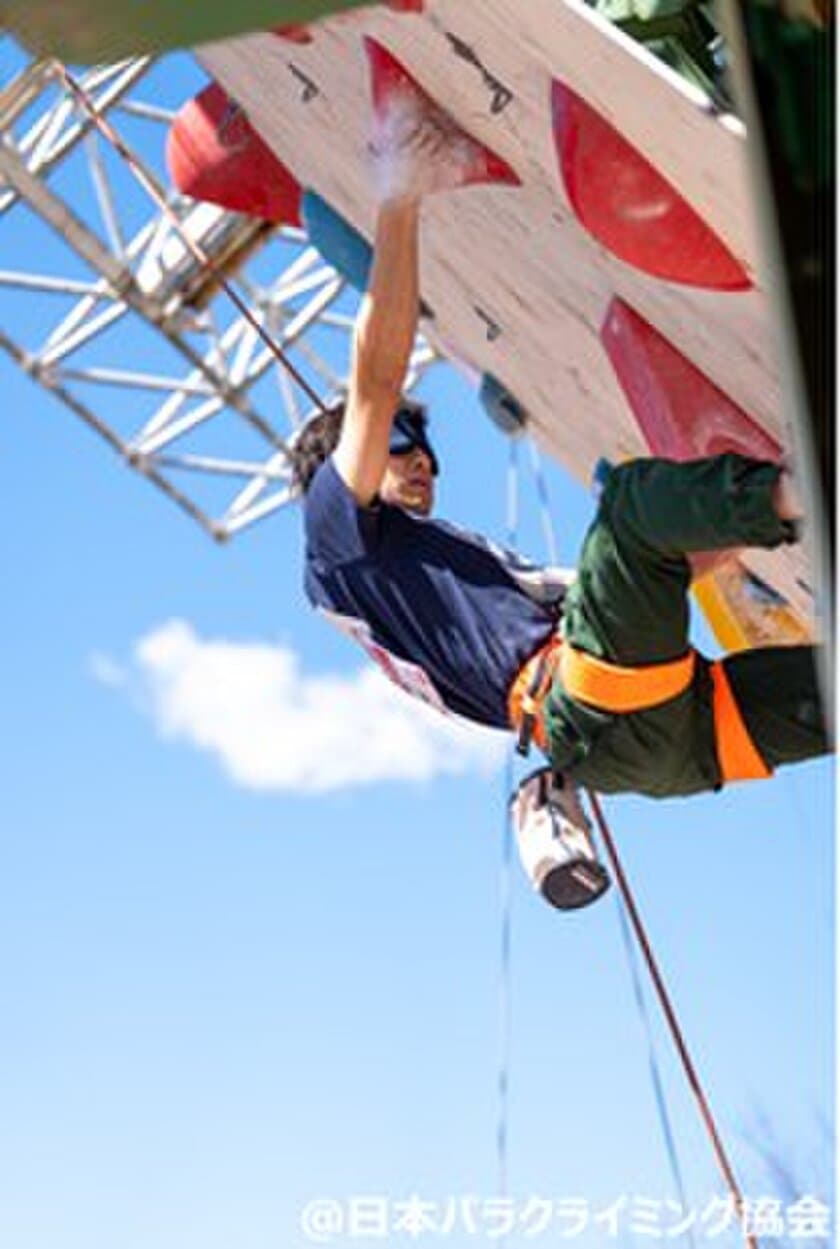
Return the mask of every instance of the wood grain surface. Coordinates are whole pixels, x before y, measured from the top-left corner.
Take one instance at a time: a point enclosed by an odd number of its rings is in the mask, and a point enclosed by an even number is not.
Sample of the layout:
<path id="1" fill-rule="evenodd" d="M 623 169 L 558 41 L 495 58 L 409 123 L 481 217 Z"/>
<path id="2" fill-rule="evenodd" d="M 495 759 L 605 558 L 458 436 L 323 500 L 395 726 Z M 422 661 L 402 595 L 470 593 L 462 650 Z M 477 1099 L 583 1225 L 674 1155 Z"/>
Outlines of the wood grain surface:
<path id="1" fill-rule="evenodd" d="M 269 34 L 250 35 L 197 50 L 206 68 L 246 110 L 251 122 L 304 186 L 315 190 L 370 239 L 377 205 L 368 152 L 371 113 L 369 76 L 362 36 L 371 35 L 396 56 L 437 102 L 516 170 L 522 187 L 474 187 L 428 199 L 422 208 L 422 296 L 435 315 L 426 335 L 445 354 L 475 370 L 494 374 L 528 410 L 537 442 L 586 483 L 599 455 L 616 460 L 646 453 L 646 445 L 601 343 L 600 328 L 613 295 L 623 298 L 787 449 L 792 445 L 781 403 L 778 362 L 747 175 L 744 128 L 735 117 L 715 113 L 705 97 L 577 0 L 429 0 L 424 13 L 410 16 L 372 7 L 325 20 L 313 28 L 313 42 L 301 46 Z M 745 266 L 754 284 L 747 292 L 700 290 L 649 276 L 607 253 L 580 225 L 569 204 L 558 165 L 552 128 L 551 87 L 554 77 L 562 79 L 616 127 L 681 193 Z M 811 615 L 810 577 L 801 547 L 758 557 L 755 565 L 803 614 Z M 455 412 L 436 414 L 437 419 L 459 419 Z"/>

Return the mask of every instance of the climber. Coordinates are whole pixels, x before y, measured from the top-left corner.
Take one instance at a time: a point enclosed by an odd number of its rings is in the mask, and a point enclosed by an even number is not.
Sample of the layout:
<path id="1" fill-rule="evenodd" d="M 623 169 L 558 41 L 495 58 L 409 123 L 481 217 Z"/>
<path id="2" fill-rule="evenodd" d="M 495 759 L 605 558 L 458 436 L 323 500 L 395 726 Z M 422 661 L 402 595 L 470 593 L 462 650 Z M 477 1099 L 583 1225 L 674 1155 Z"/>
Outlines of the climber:
<path id="1" fill-rule="evenodd" d="M 525 744 L 531 736 L 546 753 L 556 774 L 600 792 L 631 792 L 663 798 L 717 789 L 730 780 L 769 776 L 776 766 L 816 756 L 829 750 L 812 646 L 774 647 L 741 652 L 713 665 L 690 646 L 687 594 L 695 567 L 741 546 L 775 547 L 797 538 L 799 509 L 789 473 L 779 465 L 730 454 L 684 463 L 642 458 L 611 470 L 582 550 L 577 575 L 534 568 L 481 538 L 430 517 L 439 463 L 429 440 L 425 412 L 400 393 L 417 327 L 419 218 L 422 197 L 447 185 L 428 165 L 435 141 L 425 134 L 414 164 L 403 150 L 399 185 L 390 188 L 377 217 L 372 274 L 357 320 L 348 395 L 307 424 L 296 444 L 296 472 L 304 503 L 306 546 L 305 588 L 311 602 L 364 646 L 390 677 L 427 702 L 492 727 L 516 729 Z"/>

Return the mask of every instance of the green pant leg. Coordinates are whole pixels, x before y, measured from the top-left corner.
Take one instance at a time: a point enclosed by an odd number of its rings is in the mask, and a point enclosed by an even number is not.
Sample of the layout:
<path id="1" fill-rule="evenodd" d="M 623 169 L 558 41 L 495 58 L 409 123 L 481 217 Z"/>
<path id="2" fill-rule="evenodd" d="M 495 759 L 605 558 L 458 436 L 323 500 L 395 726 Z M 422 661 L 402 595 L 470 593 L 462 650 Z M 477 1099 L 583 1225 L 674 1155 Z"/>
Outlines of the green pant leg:
<path id="1" fill-rule="evenodd" d="M 780 469 L 775 465 L 731 454 L 682 463 L 653 458 L 634 461 L 611 471 L 595 521 L 587 534 L 579 563 L 579 578 L 567 597 L 564 612 L 564 634 L 570 642 L 602 658 L 629 665 L 663 662 L 684 654 L 688 644 L 689 614 L 687 596 L 691 575 L 686 553 L 747 545 L 773 547 L 793 538 L 791 527 L 776 516 L 772 495 Z"/>
<path id="2" fill-rule="evenodd" d="M 639 463 L 613 470 L 578 561 L 578 578 L 564 600 L 563 634 L 570 643 L 602 658 L 627 666 L 662 662 L 682 657 L 688 648 L 690 567 L 681 551 L 662 550 L 642 534 L 639 522 L 623 525 L 624 509 L 637 512 L 638 482 L 644 474 Z M 697 718 L 692 690 L 652 712 L 618 716 L 592 708 L 568 697 L 557 679 L 546 700 L 545 717 L 553 766 L 601 793 L 636 792 L 665 796 L 713 787 L 718 778 L 710 716 Z"/>
<path id="3" fill-rule="evenodd" d="M 614 525 L 611 518 L 600 512 L 585 538 L 578 566 L 578 576 L 564 603 L 563 634 L 570 643 L 599 657 L 625 665 L 649 664 L 675 659 L 684 654 L 688 645 L 689 612 L 687 594 L 690 582 L 690 567 L 684 555 L 666 556 L 636 542 L 632 534 Z"/>
<path id="4" fill-rule="evenodd" d="M 610 475 L 595 519 L 585 539 L 577 581 L 568 594 L 564 610 L 564 634 L 571 643 L 602 658 L 628 666 L 663 662 L 683 656 L 688 646 L 690 568 L 685 552 L 749 545 L 775 546 L 794 537 L 790 527 L 777 518 L 771 495 L 780 470 L 775 466 L 738 456 L 728 455 L 686 463 L 650 459 L 619 466 Z M 691 689 L 667 703 L 648 711 L 614 716 L 569 699 L 558 680 L 546 699 L 545 713 L 553 765 L 601 792 L 637 792 L 662 797 L 716 788 L 720 784 L 711 703 L 711 682 L 704 663 L 699 664 Z"/>
<path id="5" fill-rule="evenodd" d="M 815 648 L 810 646 L 760 648 L 731 655 L 725 662 L 725 669 L 745 723 L 760 753 L 771 768 L 823 755 L 831 749 L 819 688 Z"/>
<path id="6" fill-rule="evenodd" d="M 774 503 L 774 489 L 782 470 L 778 465 L 731 453 L 681 462 L 656 458 L 640 459 L 613 469 L 605 487 L 600 510 L 610 516 L 614 525 L 631 536 L 636 544 L 657 552 L 671 554 L 749 546 L 772 548 L 796 538 L 792 524 L 778 518 Z"/>

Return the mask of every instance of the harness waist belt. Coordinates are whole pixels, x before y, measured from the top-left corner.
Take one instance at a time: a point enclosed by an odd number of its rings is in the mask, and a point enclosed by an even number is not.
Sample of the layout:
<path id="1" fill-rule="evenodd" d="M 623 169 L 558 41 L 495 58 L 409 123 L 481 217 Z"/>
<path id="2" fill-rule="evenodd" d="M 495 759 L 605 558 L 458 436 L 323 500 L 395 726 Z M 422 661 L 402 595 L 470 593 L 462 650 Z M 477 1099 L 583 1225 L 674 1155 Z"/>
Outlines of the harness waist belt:
<path id="1" fill-rule="evenodd" d="M 598 658 L 564 643 L 560 654 L 559 673 L 563 688 L 571 697 L 600 709 L 618 713 L 645 710 L 676 697 L 689 687 L 693 678 L 697 653 L 693 650 L 678 660 L 661 664 L 631 667 L 621 666 Z"/>
<path id="2" fill-rule="evenodd" d="M 548 754 L 548 744 L 542 711 L 545 698 L 557 676 L 564 690 L 571 698 L 601 710 L 620 714 L 649 709 L 678 696 L 691 686 L 697 662 L 697 652 L 692 649 L 681 659 L 661 664 L 627 667 L 603 660 L 575 648 L 555 635 L 526 662 L 515 678 L 509 694 L 508 707 L 511 723 L 520 735 L 520 745 L 526 747 L 532 739 Z M 772 774 L 759 753 L 745 724 L 722 663 L 718 661 L 710 665 L 713 684 L 713 707 L 717 753 L 723 781 L 765 778 Z"/>

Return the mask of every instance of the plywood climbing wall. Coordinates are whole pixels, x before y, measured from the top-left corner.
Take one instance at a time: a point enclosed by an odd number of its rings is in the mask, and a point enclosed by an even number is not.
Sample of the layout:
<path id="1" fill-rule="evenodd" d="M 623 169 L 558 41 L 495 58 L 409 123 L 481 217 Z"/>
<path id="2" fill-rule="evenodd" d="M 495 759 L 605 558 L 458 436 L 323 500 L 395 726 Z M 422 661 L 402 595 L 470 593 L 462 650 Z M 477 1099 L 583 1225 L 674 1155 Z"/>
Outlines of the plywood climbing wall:
<path id="1" fill-rule="evenodd" d="M 736 118 L 716 114 L 707 99 L 576 0 L 427 0 L 420 12 L 414 0 L 408 5 L 355 10 L 295 32 L 255 34 L 198 49 L 206 68 L 244 109 L 255 129 L 304 188 L 314 191 L 366 237 L 371 238 L 377 205 L 370 170 L 371 83 L 365 36 L 387 50 L 464 129 L 514 170 L 521 185 L 476 186 L 426 200 L 422 220 L 421 294 L 432 314 L 423 331 L 443 353 L 499 380 L 529 413 L 538 442 L 585 482 L 600 455 L 617 460 L 654 451 L 643 386 L 627 387 L 627 375 L 678 364 L 669 384 L 672 443 L 692 446 L 701 403 L 691 378 L 700 378 L 703 402 L 718 392 L 723 396 L 719 419 L 735 447 L 772 446 L 782 455 L 790 447 L 745 164 L 745 134 Z M 756 567 L 806 615 L 811 611 L 808 570 L 798 549 L 756 557 Z M 630 325 L 650 328 L 616 350 L 616 310 L 627 310 Z"/>

